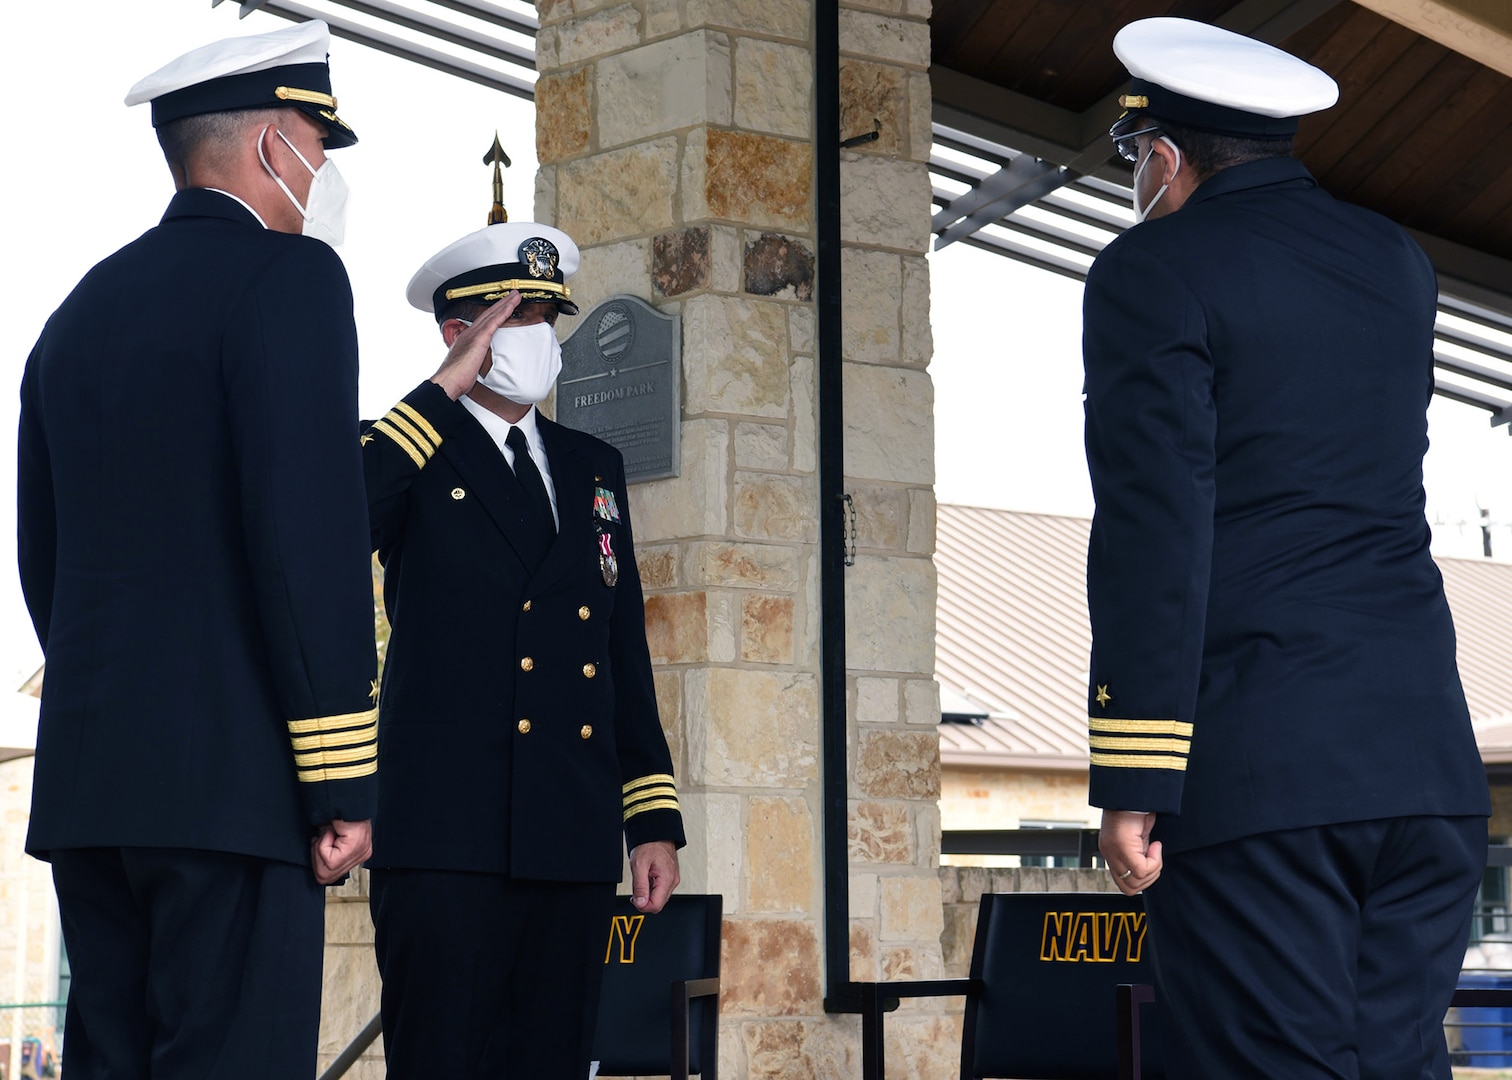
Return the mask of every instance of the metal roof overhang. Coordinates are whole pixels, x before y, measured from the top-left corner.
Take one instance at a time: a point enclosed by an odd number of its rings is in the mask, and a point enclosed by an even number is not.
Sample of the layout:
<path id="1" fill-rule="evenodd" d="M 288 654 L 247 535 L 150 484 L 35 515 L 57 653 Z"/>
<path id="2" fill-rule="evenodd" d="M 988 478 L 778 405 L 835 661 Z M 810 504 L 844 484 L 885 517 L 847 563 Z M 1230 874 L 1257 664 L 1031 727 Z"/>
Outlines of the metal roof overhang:
<path id="1" fill-rule="evenodd" d="M 1078 114 L 938 66 L 932 70 L 934 144 L 930 160 L 937 249 L 958 241 L 1079 280 L 1099 250 L 1134 221 L 1126 171 L 1112 161 L 1105 133 L 1118 111 L 1109 100 Z M 387 0 L 248 0 L 238 6 L 241 17 L 258 10 L 294 21 L 323 18 L 337 36 L 527 100 L 534 97 L 536 18 L 523 0 L 415 0 L 407 5 Z M 1441 289 L 1435 347 L 1436 394 L 1489 411 L 1493 426 L 1512 424 L 1512 263 L 1431 235 L 1413 232 L 1439 269 Z M 1216 22 L 1267 40 L 1282 41 L 1340 0 L 1246 0 Z"/>

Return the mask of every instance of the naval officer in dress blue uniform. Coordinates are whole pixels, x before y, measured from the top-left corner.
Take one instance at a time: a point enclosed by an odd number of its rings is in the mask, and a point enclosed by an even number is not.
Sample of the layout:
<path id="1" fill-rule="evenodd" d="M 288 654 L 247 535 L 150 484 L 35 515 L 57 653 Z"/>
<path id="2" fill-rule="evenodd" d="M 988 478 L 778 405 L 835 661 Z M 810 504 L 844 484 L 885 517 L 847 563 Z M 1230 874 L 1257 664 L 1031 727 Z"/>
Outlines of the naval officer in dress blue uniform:
<path id="1" fill-rule="evenodd" d="M 1421 469 L 1432 380 L 1436 276 L 1424 253 L 1391 221 L 1331 198 L 1289 152 L 1299 116 L 1332 106 L 1338 90 L 1325 73 L 1275 48 L 1201 23 L 1163 18 L 1134 22 L 1116 35 L 1115 50 L 1134 78 L 1112 137 L 1134 170 L 1135 226 L 1105 248 L 1088 274 L 1085 297 L 1086 449 L 1097 507 L 1087 563 L 1093 649 L 1089 699 L 1092 803 L 1104 808 L 1101 848 L 1121 889 L 1145 894 L 1172 1076 L 1186 1078 L 1449 1077 L 1442 1022 L 1463 956 L 1474 894 L 1484 866 L 1488 793 L 1456 668 L 1454 629 L 1429 547 Z"/>
<path id="2" fill-rule="evenodd" d="M 220 42 L 189 53 L 136 84 L 126 102 L 151 102 L 153 121 L 177 190 L 161 223 L 92 269 L 47 322 L 24 370 L 19 441 L 18 512 L 20 580 L 46 660 L 27 851 L 52 863 L 73 979 L 65 1022 L 69 1080 L 278 1080 L 314 1074 L 318 1030 L 324 890 L 367 856 L 375 796 L 376 672 L 356 400 L 356 339 L 347 274 L 327 241 L 339 240 L 344 187 L 324 152 L 356 142 L 331 96 L 326 24 L 315 22 Z"/>
<path id="3" fill-rule="evenodd" d="M 636 905 L 649 914 L 659 910 L 678 881 L 676 849 L 685 842 L 670 758 L 656 705 L 621 453 L 604 442 L 539 415 L 562 364 L 553 324 L 577 311 L 565 282 L 580 257 L 570 236 L 545 224 L 498 222 L 462 238 L 427 261 L 408 286 L 409 302 L 434 315 L 450 351 L 444 366 L 362 434 L 374 547 L 385 569 L 384 601 L 391 625 L 380 708 L 380 744 L 383 761 L 371 878 L 386 1057 L 391 1079 L 580 1080 L 586 1075 L 611 907 L 627 844 Z"/>

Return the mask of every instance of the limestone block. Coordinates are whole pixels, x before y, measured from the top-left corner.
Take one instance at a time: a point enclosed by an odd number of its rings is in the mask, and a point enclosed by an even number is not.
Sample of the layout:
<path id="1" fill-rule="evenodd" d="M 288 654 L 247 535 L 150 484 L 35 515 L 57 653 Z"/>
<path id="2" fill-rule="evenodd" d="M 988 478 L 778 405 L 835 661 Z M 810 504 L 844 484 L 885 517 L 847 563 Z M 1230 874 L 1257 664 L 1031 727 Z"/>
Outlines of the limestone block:
<path id="1" fill-rule="evenodd" d="M 860 1018 L 847 1016 L 818 1021 L 805 1020 L 775 1021 L 742 1024 L 740 1030 L 747 1063 L 744 1080 L 824 1080 L 860 1075 L 858 1026 Z"/>
<path id="2" fill-rule="evenodd" d="M 811 138 L 813 69 L 809 48 L 755 38 L 741 38 L 736 45 L 734 68 L 735 82 L 734 125 L 742 129 L 805 139 Z"/>
<path id="3" fill-rule="evenodd" d="M 886 876 L 880 879 L 878 935 L 881 942 L 938 942 L 943 926 L 941 891 L 937 877 L 930 875 Z"/>
<path id="4" fill-rule="evenodd" d="M 763 232 L 746 243 L 743 264 L 743 291 L 753 295 L 805 302 L 812 300 L 815 276 L 815 257 L 807 242 L 778 234 Z"/>
<path id="5" fill-rule="evenodd" d="M 653 664 L 679 664 L 705 662 L 709 659 L 708 636 L 708 593 L 700 591 L 696 592 L 653 594 L 645 598 L 646 636 Z"/>
<path id="6" fill-rule="evenodd" d="M 947 904 L 943 910 L 943 927 L 941 939 L 945 977 L 950 978 L 964 977 L 968 975 L 974 940 L 978 910 L 977 905 Z"/>
<path id="7" fill-rule="evenodd" d="M 650 242 L 646 237 L 613 243 L 601 244 L 583 249 L 579 270 L 571 279 L 572 298 L 585 313 L 612 295 L 629 294 L 650 302 L 654 302 L 648 271 Z M 581 319 L 574 319 L 579 328 L 587 323 Z"/>
<path id="8" fill-rule="evenodd" d="M 789 434 L 786 426 L 742 422 L 735 426 L 735 462 L 738 468 L 780 471 L 788 468 L 788 448 Z"/>
<path id="9" fill-rule="evenodd" d="M 676 32 L 682 28 L 682 17 L 678 0 L 645 0 L 645 37 L 649 40 Z"/>
<path id="10" fill-rule="evenodd" d="M 860 676 L 855 678 L 856 698 L 854 714 L 855 722 L 863 724 L 892 724 L 898 722 L 898 679 Z"/>
<path id="11" fill-rule="evenodd" d="M 659 716 L 674 767 L 674 775 L 686 776 L 686 764 L 684 756 L 685 725 L 682 713 L 682 680 L 680 672 L 657 670 L 652 673 Z"/>
<path id="12" fill-rule="evenodd" d="M 902 301 L 902 265 L 900 257 L 894 253 L 847 246 L 842 248 L 842 345 L 846 360 L 859 363 L 897 364 L 900 354 L 899 312 Z"/>
<path id="13" fill-rule="evenodd" d="M 615 4 L 619 0 L 536 0 L 536 10 L 538 19 L 543 26 L 554 25 L 578 17 L 590 14 Z"/>
<path id="14" fill-rule="evenodd" d="M 809 40 L 812 14 L 812 0 L 687 0 L 687 24 L 691 27 L 712 26 L 750 32 L 802 42 Z"/>
<path id="15" fill-rule="evenodd" d="M 940 806 L 937 802 L 922 802 L 913 805 L 915 863 L 923 869 L 938 869 L 940 861 L 941 835 L 942 831 Z"/>
<path id="16" fill-rule="evenodd" d="M 814 908 L 817 857 L 815 824 L 806 802 L 800 797 L 774 797 L 752 796 L 749 800 L 746 839 L 747 911 L 763 913 L 801 914 Z"/>
<path id="17" fill-rule="evenodd" d="M 839 14 L 839 43 L 842 54 L 875 58 L 926 70 L 930 62 L 930 41 L 928 23 L 916 19 L 893 17 L 877 13 L 842 8 Z"/>
<path id="18" fill-rule="evenodd" d="M 369 895 L 369 871 L 364 867 L 359 867 L 352 872 L 344 883 L 326 889 L 327 904 L 340 901 L 366 900 Z"/>
<path id="19" fill-rule="evenodd" d="M 643 589 L 651 590 L 675 587 L 678 583 L 679 548 L 676 544 L 653 545 L 641 544 L 636 549 L 636 561 Z"/>
<path id="20" fill-rule="evenodd" d="M 841 162 L 841 229 L 843 242 L 891 248 L 913 253 L 925 252 L 930 238 L 930 203 L 932 192 L 926 164 L 918 162 L 845 152 Z"/>
<path id="21" fill-rule="evenodd" d="M 720 541 L 688 543 L 684 557 L 683 572 L 691 584 L 781 590 L 793 590 L 800 581 L 796 550 L 788 546 Z"/>
<path id="22" fill-rule="evenodd" d="M 842 7 L 852 9 L 898 14 L 904 12 L 905 0 L 843 0 Z"/>
<path id="23" fill-rule="evenodd" d="M 536 150 L 538 163 L 552 163 L 583 153 L 590 145 L 592 113 L 592 85 L 589 80 L 590 68 L 582 67 L 574 70 L 540 77 L 535 84 L 535 100 L 538 113 L 544 120 L 536 124 Z"/>
<path id="24" fill-rule="evenodd" d="M 812 221 L 812 148 L 809 143 L 758 134 L 699 127 L 688 134 L 682 168 L 683 219 L 693 221 L 711 218 L 742 222 L 759 227 L 806 231 Z M 930 192 L 925 188 L 923 214 L 927 227 Z M 870 206 L 868 212 L 875 215 L 881 212 Z"/>
<path id="25" fill-rule="evenodd" d="M 742 883 L 744 872 L 744 850 L 740 795 L 685 791 L 680 797 L 688 845 L 680 854 L 683 892 L 718 894 L 723 897 L 723 910 L 726 917 L 742 913 Z"/>
<path id="26" fill-rule="evenodd" d="M 633 4 L 624 3 L 564 21 L 557 25 L 557 62 L 564 67 L 631 48 L 640 42 L 640 12 Z M 880 35 L 886 39 L 885 31 Z"/>
<path id="27" fill-rule="evenodd" d="M 907 155 L 911 160 L 925 162 L 929 160 L 933 142 L 932 125 L 932 90 L 928 75 L 924 73 L 911 73 L 908 78 L 909 128 Z"/>
<path id="28" fill-rule="evenodd" d="M 736 293 L 740 291 L 743 268 L 743 251 L 739 230 L 730 226 L 716 224 L 711 226 L 712 287 L 717 291 L 725 293 Z"/>
<path id="29" fill-rule="evenodd" d="M 794 663 L 794 597 L 763 594 L 748 594 L 741 599 L 740 659 L 749 663 L 790 664 Z"/>
<path id="30" fill-rule="evenodd" d="M 736 413 L 756 416 L 783 417 L 787 414 L 788 380 L 786 306 L 772 301 L 713 295 L 697 295 L 686 301 L 682 326 L 685 409 L 690 416 L 706 412 Z"/>
<path id="31" fill-rule="evenodd" d="M 820 563 L 817 548 L 809 548 L 805 560 L 803 588 L 805 618 L 802 633 L 801 657 L 816 663 L 820 653 L 818 636 L 821 627 L 819 591 L 820 587 Z"/>
<path id="32" fill-rule="evenodd" d="M 905 13 L 918 18 L 927 19 L 932 15 L 932 0 L 904 0 Z"/>
<path id="33" fill-rule="evenodd" d="M 636 533 L 641 540 L 659 540 L 711 534 L 723 535 L 727 527 L 727 506 L 726 473 L 729 444 L 728 424 L 722 420 L 683 420 L 681 427 L 681 472 L 679 476 L 635 485 L 632 495 Z"/>
<path id="34" fill-rule="evenodd" d="M 848 914 L 852 920 L 875 920 L 877 914 L 878 892 L 878 875 L 874 872 L 858 870 L 852 866 L 849 873 Z"/>
<path id="35" fill-rule="evenodd" d="M 879 799 L 921 799 L 938 798 L 940 769 L 937 732 L 878 730 L 862 730 L 858 736 L 857 762 L 852 781 L 857 795 Z"/>
<path id="36" fill-rule="evenodd" d="M 1011 888 L 1002 891 L 1033 892 L 1037 893 L 1049 891 L 1046 875 L 1046 869 L 1041 867 L 1020 867 L 1010 880 Z"/>
<path id="37" fill-rule="evenodd" d="M 789 341 L 793 353 L 812 353 L 815 348 L 815 313 L 811 307 L 795 307 L 788 308 L 788 313 L 790 336 Z"/>
<path id="38" fill-rule="evenodd" d="M 801 788 L 817 776 L 818 692 L 815 676 L 806 673 L 707 667 L 688 670 L 685 683 L 686 709 L 689 720 L 689 770 L 692 783 L 716 787 Z"/>
<path id="39" fill-rule="evenodd" d="M 737 656 L 737 637 L 741 624 L 742 616 L 736 594 L 722 591 L 710 592 L 709 619 L 709 660 L 713 663 L 733 663 Z"/>
<path id="40" fill-rule="evenodd" d="M 550 72 L 555 70 L 560 66 L 559 61 L 558 34 L 555 28 L 543 25 L 537 33 L 535 45 L 537 68 L 538 72 Z"/>
<path id="41" fill-rule="evenodd" d="M 897 67 L 846 57 L 840 64 L 840 130 L 844 139 L 875 131 L 879 134 L 876 140 L 858 145 L 855 149 L 860 152 L 896 157 L 906 152 L 908 104 L 906 89 L 908 73 Z"/>
<path id="42" fill-rule="evenodd" d="M 894 486 L 881 485 L 847 484 L 855 513 L 856 544 L 862 549 L 900 550 L 905 546 L 905 509 L 908 490 Z"/>
<path id="43" fill-rule="evenodd" d="M 712 277 L 710 242 L 710 226 L 704 225 L 676 230 L 656 236 L 652 243 L 652 279 L 657 291 L 664 296 L 675 296 L 709 287 Z"/>
<path id="44" fill-rule="evenodd" d="M 847 665 L 853 670 L 921 673 L 934 670 L 934 608 L 936 591 L 932 561 L 918 557 L 889 558 L 861 555 L 847 573 L 846 608 Z"/>
<path id="45" fill-rule="evenodd" d="M 817 923 L 804 919 L 725 918 L 723 927 L 721 968 L 722 978 L 721 1012 L 727 1016 L 817 1015 L 822 1009 L 821 962 Z"/>
<path id="46" fill-rule="evenodd" d="M 677 138 L 671 137 L 571 161 L 558 167 L 556 185 L 558 225 L 584 247 L 624 237 L 651 234 L 669 229 L 674 223 L 674 196 L 677 180 Z"/>
<path id="47" fill-rule="evenodd" d="M 343 1076 L 343 1080 L 386 1080 L 387 1072 L 380 1045 L 376 1044 L 369 1052 L 351 1066 Z M 322 1075 L 335 1062 L 336 1054 L 319 1054 L 317 1060 L 318 1075 Z"/>
<path id="48" fill-rule="evenodd" d="M 737 1020 L 721 1021 L 719 1041 L 718 1075 L 728 1077 L 743 1077 L 747 1074 L 742 1037 L 740 1032 L 743 1025 Z"/>
<path id="49" fill-rule="evenodd" d="M 817 495 L 813 478 L 738 471 L 735 475 L 734 522 L 736 534 L 743 537 L 768 540 L 785 540 L 812 543 L 818 538 Z"/>
<path id="50" fill-rule="evenodd" d="M 374 939 L 373 925 L 367 902 L 328 902 L 325 908 L 325 943 L 326 947 L 345 946 L 371 947 Z"/>
<path id="51" fill-rule="evenodd" d="M 957 876 L 961 902 L 974 905 L 978 904 L 985 893 L 1000 890 L 995 889 L 991 874 L 984 868 L 976 867 L 965 867 L 957 869 Z"/>
<path id="52" fill-rule="evenodd" d="M 597 63 L 598 136 L 602 147 L 611 147 L 702 124 L 730 124 L 731 109 L 731 65 L 728 39 L 722 34 L 699 30 L 600 58 Z"/>
<path id="53" fill-rule="evenodd" d="M 910 945 L 886 946 L 881 949 L 881 977 L 883 981 L 924 979 L 930 977 L 923 972 L 926 962 L 919 949 Z"/>
<path id="54" fill-rule="evenodd" d="M 552 223 L 557 220 L 557 199 L 556 166 L 543 165 L 538 168 L 534 188 L 534 215 L 537 222 Z"/>
<path id="55" fill-rule="evenodd" d="M 327 946 L 324 951 L 324 959 L 319 1044 L 319 1053 L 337 1054 L 348 1045 L 378 1010 L 381 984 L 374 951 L 370 945 L 356 946 Z"/>
<path id="56" fill-rule="evenodd" d="M 959 1066 L 962 1017 L 959 1013 L 945 1015 L 906 1012 L 888 1019 L 885 1032 L 887 1061 L 890 1074 L 910 1080 L 920 1080 L 955 1076 L 959 1074 Z"/>
<path id="57" fill-rule="evenodd" d="M 906 723 L 923 726 L 933 726 L 939 724 L 941 713 L 939 687 L 934 679 L 922 679 L 904 680 L 904 719 Z"/>
<path id="58" fill-rule="evenodd" d="M 908 500 L 908 511 L 909 515 L 907 549 L 912 554 L 933 554 L 936 546 L 936 499 L 932 489 L 916 488 L 909 491 Z"/>
<path id="59" fill-rule="evenodd" d="M 934 478 L 933 457 L 933 384 L 927 372 L 847 363 L 842 374 L 845 422 L 844 473 L 848 477 L 932 486 Z"/>
<path id="60" fill-rule="evenodd" d="M 914 839 L 907 803 L 898 802 L 861 801 L 852 803 L 848 820 L 848 858 L 851 863 L 887 863 L 906 864 L 914 861 Z"/>
<path id="61" fill-rule="evenodd" d="M 793 427 L 792 441 L 793 451 L 792 467 L 795 472 L 809 474 L 815 472 L 817 459 L 817 397 L 816 364 L 812 357 L 797 356 L 790 362 L 789 389 Z"/>
<path id="62" fill-rule="evenodd" d="M 903 284 L 899 319 L 902 332 L 902 362 L 908 366 L 925 367 L 932 358 L 933 347 L 930 320 L 930 279 L 928 262 L 922 255 L 902 258 Z"/>
<path id="63" fill-rule="evenodd" d="M 880 977 L 880 952 L 875 933 L 875 916 L 864 919 L 851 919 L 849 926 L 849 963 L 850 979 L 857 981 L 878 981 Z"/>

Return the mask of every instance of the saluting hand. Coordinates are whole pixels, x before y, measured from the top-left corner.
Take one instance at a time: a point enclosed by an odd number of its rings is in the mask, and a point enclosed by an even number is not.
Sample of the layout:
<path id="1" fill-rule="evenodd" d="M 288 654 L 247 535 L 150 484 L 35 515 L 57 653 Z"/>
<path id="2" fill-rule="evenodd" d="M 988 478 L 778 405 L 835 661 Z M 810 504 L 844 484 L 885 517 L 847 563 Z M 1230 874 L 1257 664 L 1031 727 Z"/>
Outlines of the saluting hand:
<path id="1" fill-rule="evenodd" d="M 631 849 L 629 858 L 632 878 L 632 901 L 637 910 L 649 914 L 659 913 L 680 881 L 677 852 L 673 843 L 666 841 L 655 841 L 641 844 Z"/>
<path id="2" fill-rule="evenodd" d="M 522 301 L 518 290 L 512 290 L 508 295 L 491 305 L 484 314 L 469 327 L 460 321 L 449 320 L 443 324 L 443 334 L 454 333 L 447 356 L 431 381 L 439 385 L 453 401 L 458 400 L 472 388 L 484 363 L 490 356 L 490 343 L 494 332 L 500 328 Z"/>
<path id="3" fill-rule="evenodd" d="M 1099 835 L 1099 848 L 1115 884 L 1125 895 L 1134 895 L 1149 887 L 1160 875 L 1163 863 L 1161 842 L 1148 840 L 1156 819 L 1155 813 L 1139 813 L 1126 811 L 1104 810 Z"/>
<path id="4" fill-rule="evenodd" d="M 311 841 L 311 858 L 314 875 L 321 885 L 329 885 L 338 882 L 370 856 L 372 852 L 371 821 L 350 822 L 335 820 L 321 827 L 319 834 Z"/>

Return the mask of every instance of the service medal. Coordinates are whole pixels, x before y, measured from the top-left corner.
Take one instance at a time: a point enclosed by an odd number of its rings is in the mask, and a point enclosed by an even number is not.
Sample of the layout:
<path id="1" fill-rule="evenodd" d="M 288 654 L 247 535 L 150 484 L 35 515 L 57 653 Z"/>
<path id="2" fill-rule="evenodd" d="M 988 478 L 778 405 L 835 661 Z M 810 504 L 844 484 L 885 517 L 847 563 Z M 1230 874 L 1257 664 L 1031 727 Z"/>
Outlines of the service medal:
<path id="1" fill-rule="evenodd" d="M 617 523 L 621 520 L 615 496 L 612 490 L 602 487 L 595 487 L 593 510 L 595 517 L 607 521 L 612 521 Z"/>
<path id="2" fill-rule="evenodd" d="M 617 560 L 612 548 L 612 537 L 601 528 L 598 533 L 599 562 L 603 579 L 606 585 L 612 587 L 616 585 L 618 578 Z"/>

